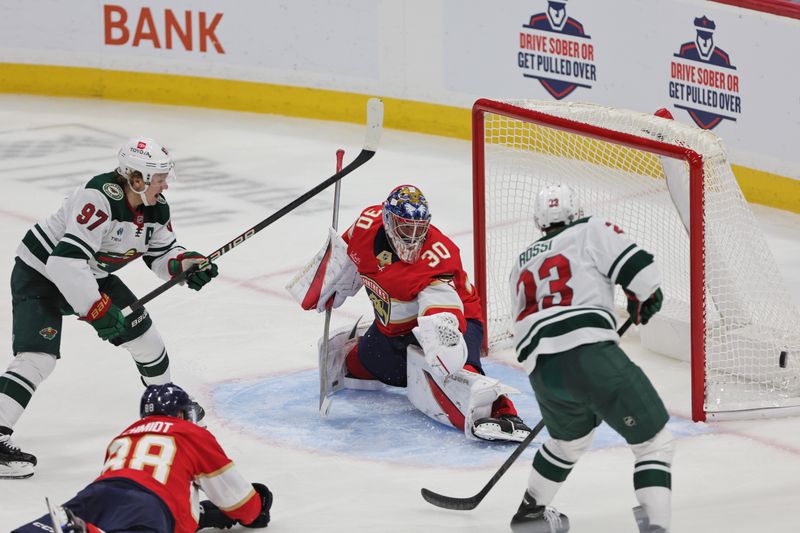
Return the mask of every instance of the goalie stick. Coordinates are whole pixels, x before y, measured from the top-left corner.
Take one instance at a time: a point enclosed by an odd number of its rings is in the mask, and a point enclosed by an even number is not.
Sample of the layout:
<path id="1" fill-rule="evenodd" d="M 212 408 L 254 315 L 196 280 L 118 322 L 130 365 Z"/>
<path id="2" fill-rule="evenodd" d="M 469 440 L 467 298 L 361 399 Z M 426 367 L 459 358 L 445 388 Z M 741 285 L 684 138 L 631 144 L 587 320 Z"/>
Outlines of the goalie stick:
<path id="1" fill-rule="evenodd" d="M 322 357 L 320 361 L 319 376 L 320 381 L 319 386 L 319 412 L 322 417 L 327 416 L 331 405 L 331 401 L 328 388 L 328 372 L 327 374 L 329 336 L 332 311 L 330 305 L 326 305 L 325 317 L 323 334 Z M 332 226 L 334 230 L 338 230 L 338 220 L 340 196 L 341 182 L 336 182 L 334 190 L 334 198 L 332 222 Z M 336 153 L 336 173 L 341 171 L 344 153 L 344 149 L 338 149 Z M 333 304 L 331 299 L 327 304 Z"/>
<path id="2" fill-rule="evenodd" d="M 464 511 L 475 509 L 493 487 L 541 431 L 544 427 L 544 420 L 540 420 L 525 439 L 521 442 L 510 456 L 500 467 L 485 486 L 474 496 L 463 498 L 453 497 L 439 494 L 424 488 L 421 489 L 421 495 L 428 502 L 435 506 L 447 509 Z M 632 323 L 629 317 L 625 323 L 621 326 L 617 332 L 620 337 L 625 333 Z"/>
<path id="3" fill-rule="evenodd" d="M 175 285 L 181 282 L 198 270 L 204 268 L 224 254 L 229 252 L 257 233 L 304 203 L 361 166 L 372 158 L 376 153 L 382 131 L 383 113 L 383 101 L 377 98 L 371 98 L 367 104 L 367 119 L 365 141 L 362 149 L 355 159 L 341 170 L 291 202 L 251 228 L 245 231 L 207 256 L 207 261 L 201 264 L 192 266 L 161 285 L 122 310 L 123 315 L 127 316 L 134 311 L 139 309 L 149 302 Z"/>

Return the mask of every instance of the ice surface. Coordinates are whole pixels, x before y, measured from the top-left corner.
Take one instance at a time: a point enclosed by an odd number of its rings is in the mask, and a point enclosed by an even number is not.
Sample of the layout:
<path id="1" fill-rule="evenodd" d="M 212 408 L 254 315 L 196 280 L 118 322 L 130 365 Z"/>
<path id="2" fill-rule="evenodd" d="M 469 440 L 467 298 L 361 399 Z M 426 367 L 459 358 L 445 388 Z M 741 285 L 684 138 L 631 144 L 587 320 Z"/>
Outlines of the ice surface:
<path id="1" fill-rule="evenodd" d="M 335 396 L 329 419 L 317 418 L 316 341 L 322 330 L 322 315 L 301 311 L 282 288 L 323 243 L 330 220 L 332 188 L 219 260 L 221 276 L 199 294 L 177 286 L 147 306 L 170 351 L 174 380 L 195 394 L 207 409 L 209 426 L 249 479 L 266 483 L 276 493 L 270 532 L 504 532 L 526 485 L 533 447 L 514 465 L 474 512 L 447 511 L 430 506 L 418 495 L 421 486 L 452 496 L 471 496 L 485 484 L 514 446 L 467 442 L 457 431 L 438 426 L 409 408 L 402 391 L 350 392 Z M 334 173 L 336 148 L 346 149 L 345 162 L 357 155 L 363 141 L 363 126 L 262 115 L 96 101 L 0 95 L 0 179 L 4 200 L 0 206 L 0 279 L 9 280 L 16 245 L 31 224 L 56 209 L 64 193 L 93 175 L 114 169 L 116 147 L 128 134 L 147 134 L 173 149 L 179 178 L 167 191 L 179 240 L 193 250 L 211 252 Z M 623 347 L 650 376 L 672 413 L 671 427 L 679 437 L 673 473 L 674 532 L 800 531 L 796 505 L 800 498 L 800 418 L 702 424 L 689 423 L 689 365 L 644 352 L 633 330 L 623 340 Z M 141 387 L 135 368 L 126 351 L 100 342 L 91 328 L 67 318 L 63 327 L 62 358 L 52 376 L 40 388 L 16 428 L 16 442 L 40 459 L 35 476 L 27 480 L 0 482 L 0 532 L 44 514 L 44 496 L 63 502 L 98 475 L 107 442 L 136 418 Z M 454 238 L 471 273 L 471 156 L 468 142 L 386 130 L 376 157 L 343 181 L 340 225 L 349 224 L 363 207 L 380 201 L 396 184 L 409 181 L 420 186 L 431 203 L 434 223 Z M 580 462 L 554 502 L 569 517 L 576 533 L 633 533 L 632 454 L 608 428 L 601 428 L 594 446 Z M 793 297 L 800 300 L 800 216 L 758 206 L 754 209 L 787 279 Z M 525 376 L 508 353 L 487 360 L 487 371 L 521 390 L 516 402 L 531 425 L 536 422 L 536 408 Z M 7 281 L 0 284 L 1 371 L 10 360 L 11 305 Z M 120 275 L 141 296 L 161 283 L 138 261 Z M 333 313 L 333 327 L 348 325 L 371 308 L 361 295 Z"/>

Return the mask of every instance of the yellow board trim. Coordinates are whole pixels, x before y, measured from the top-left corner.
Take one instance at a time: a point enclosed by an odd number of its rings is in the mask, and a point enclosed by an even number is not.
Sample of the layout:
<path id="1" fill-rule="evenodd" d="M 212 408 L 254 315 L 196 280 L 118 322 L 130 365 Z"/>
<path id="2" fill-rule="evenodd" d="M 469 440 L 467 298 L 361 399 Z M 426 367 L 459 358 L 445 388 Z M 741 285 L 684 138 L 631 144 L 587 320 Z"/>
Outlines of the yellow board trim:
<path id="1" fill-rule="evenodd" d="M 191 76 L 120 71 L 90 68 L 8 63 L 0 63 L 0 93 L 13 93 L 54 96 L 101 98 L 115 100 L 199 107 L 274 114 L 296 117 L 358 123 L 364 123 L 368 95 L 302 87 Z M 470 140 L 471 136 L 471 109 L 384 97 L 385 111 L 385 128 Z M 751 202 L 800 213 L 800 180 L 732 164 L 733 171 L 747 200 Z"/>

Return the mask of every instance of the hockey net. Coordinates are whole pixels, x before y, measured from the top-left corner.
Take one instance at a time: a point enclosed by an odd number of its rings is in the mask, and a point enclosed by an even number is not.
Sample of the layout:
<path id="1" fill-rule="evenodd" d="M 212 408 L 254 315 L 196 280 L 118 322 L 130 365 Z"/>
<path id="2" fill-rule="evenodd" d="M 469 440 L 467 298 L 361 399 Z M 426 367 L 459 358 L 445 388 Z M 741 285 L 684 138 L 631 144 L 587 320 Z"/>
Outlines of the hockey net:
<path id="1" fill-rule="evenodd" d="M 533 222 L 532 211 L 536 194 L 546 184 L 567 183 L 576 190 L 587 215 L 599 216 L 620 226 L 628 236 L 653 254 L 662 273 L 665 299 L 661 312 L 646 326 L 639 328 L 643 345 L 657 352 L 688 360 L 692 370 L 692 418 L 696 420 L 800 413 L 800 312 L 790 300 L 775 261 L 728 164 L 723 143 L 715 134 L 653 115 L 587 104 L 532 101 L 498 102 L 480 99 L 473 108 L 473 143 L 475 262 L 476 283 L 483 300 L 489 350 L 510 345 L 512 322 L 508 274 L 517 254 L 542 235 Z M 618 288 L 617 306 L 624 311 L 624 296 Z"/>

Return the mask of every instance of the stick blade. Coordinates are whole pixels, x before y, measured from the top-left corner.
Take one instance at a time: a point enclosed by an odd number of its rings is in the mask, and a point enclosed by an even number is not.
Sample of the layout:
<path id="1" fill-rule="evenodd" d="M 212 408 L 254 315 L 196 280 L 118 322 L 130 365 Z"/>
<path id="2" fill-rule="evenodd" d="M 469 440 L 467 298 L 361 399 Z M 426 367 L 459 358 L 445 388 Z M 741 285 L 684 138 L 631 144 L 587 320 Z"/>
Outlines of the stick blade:
<path id="1" fill-rule="evenodd" d="M 384 108 L 383 101 L 378 98 L 370 98 L 367 104 L 367 127 L 364 145 L 364 149 L 372 152 L 376 151 L 379 143 L 382 131 Z"/>
<path id="2" fill-rule="evenodd" d="M 475 509 L 480 502 L 480 498 L 476 496 L 465 498 L 458 498 L 446 496 L 436 493 L 425 488 L 421 488 L 421 496 L 429 503 L 438 507 L 453 510 L 459 510 L 463 511 Z"/>

